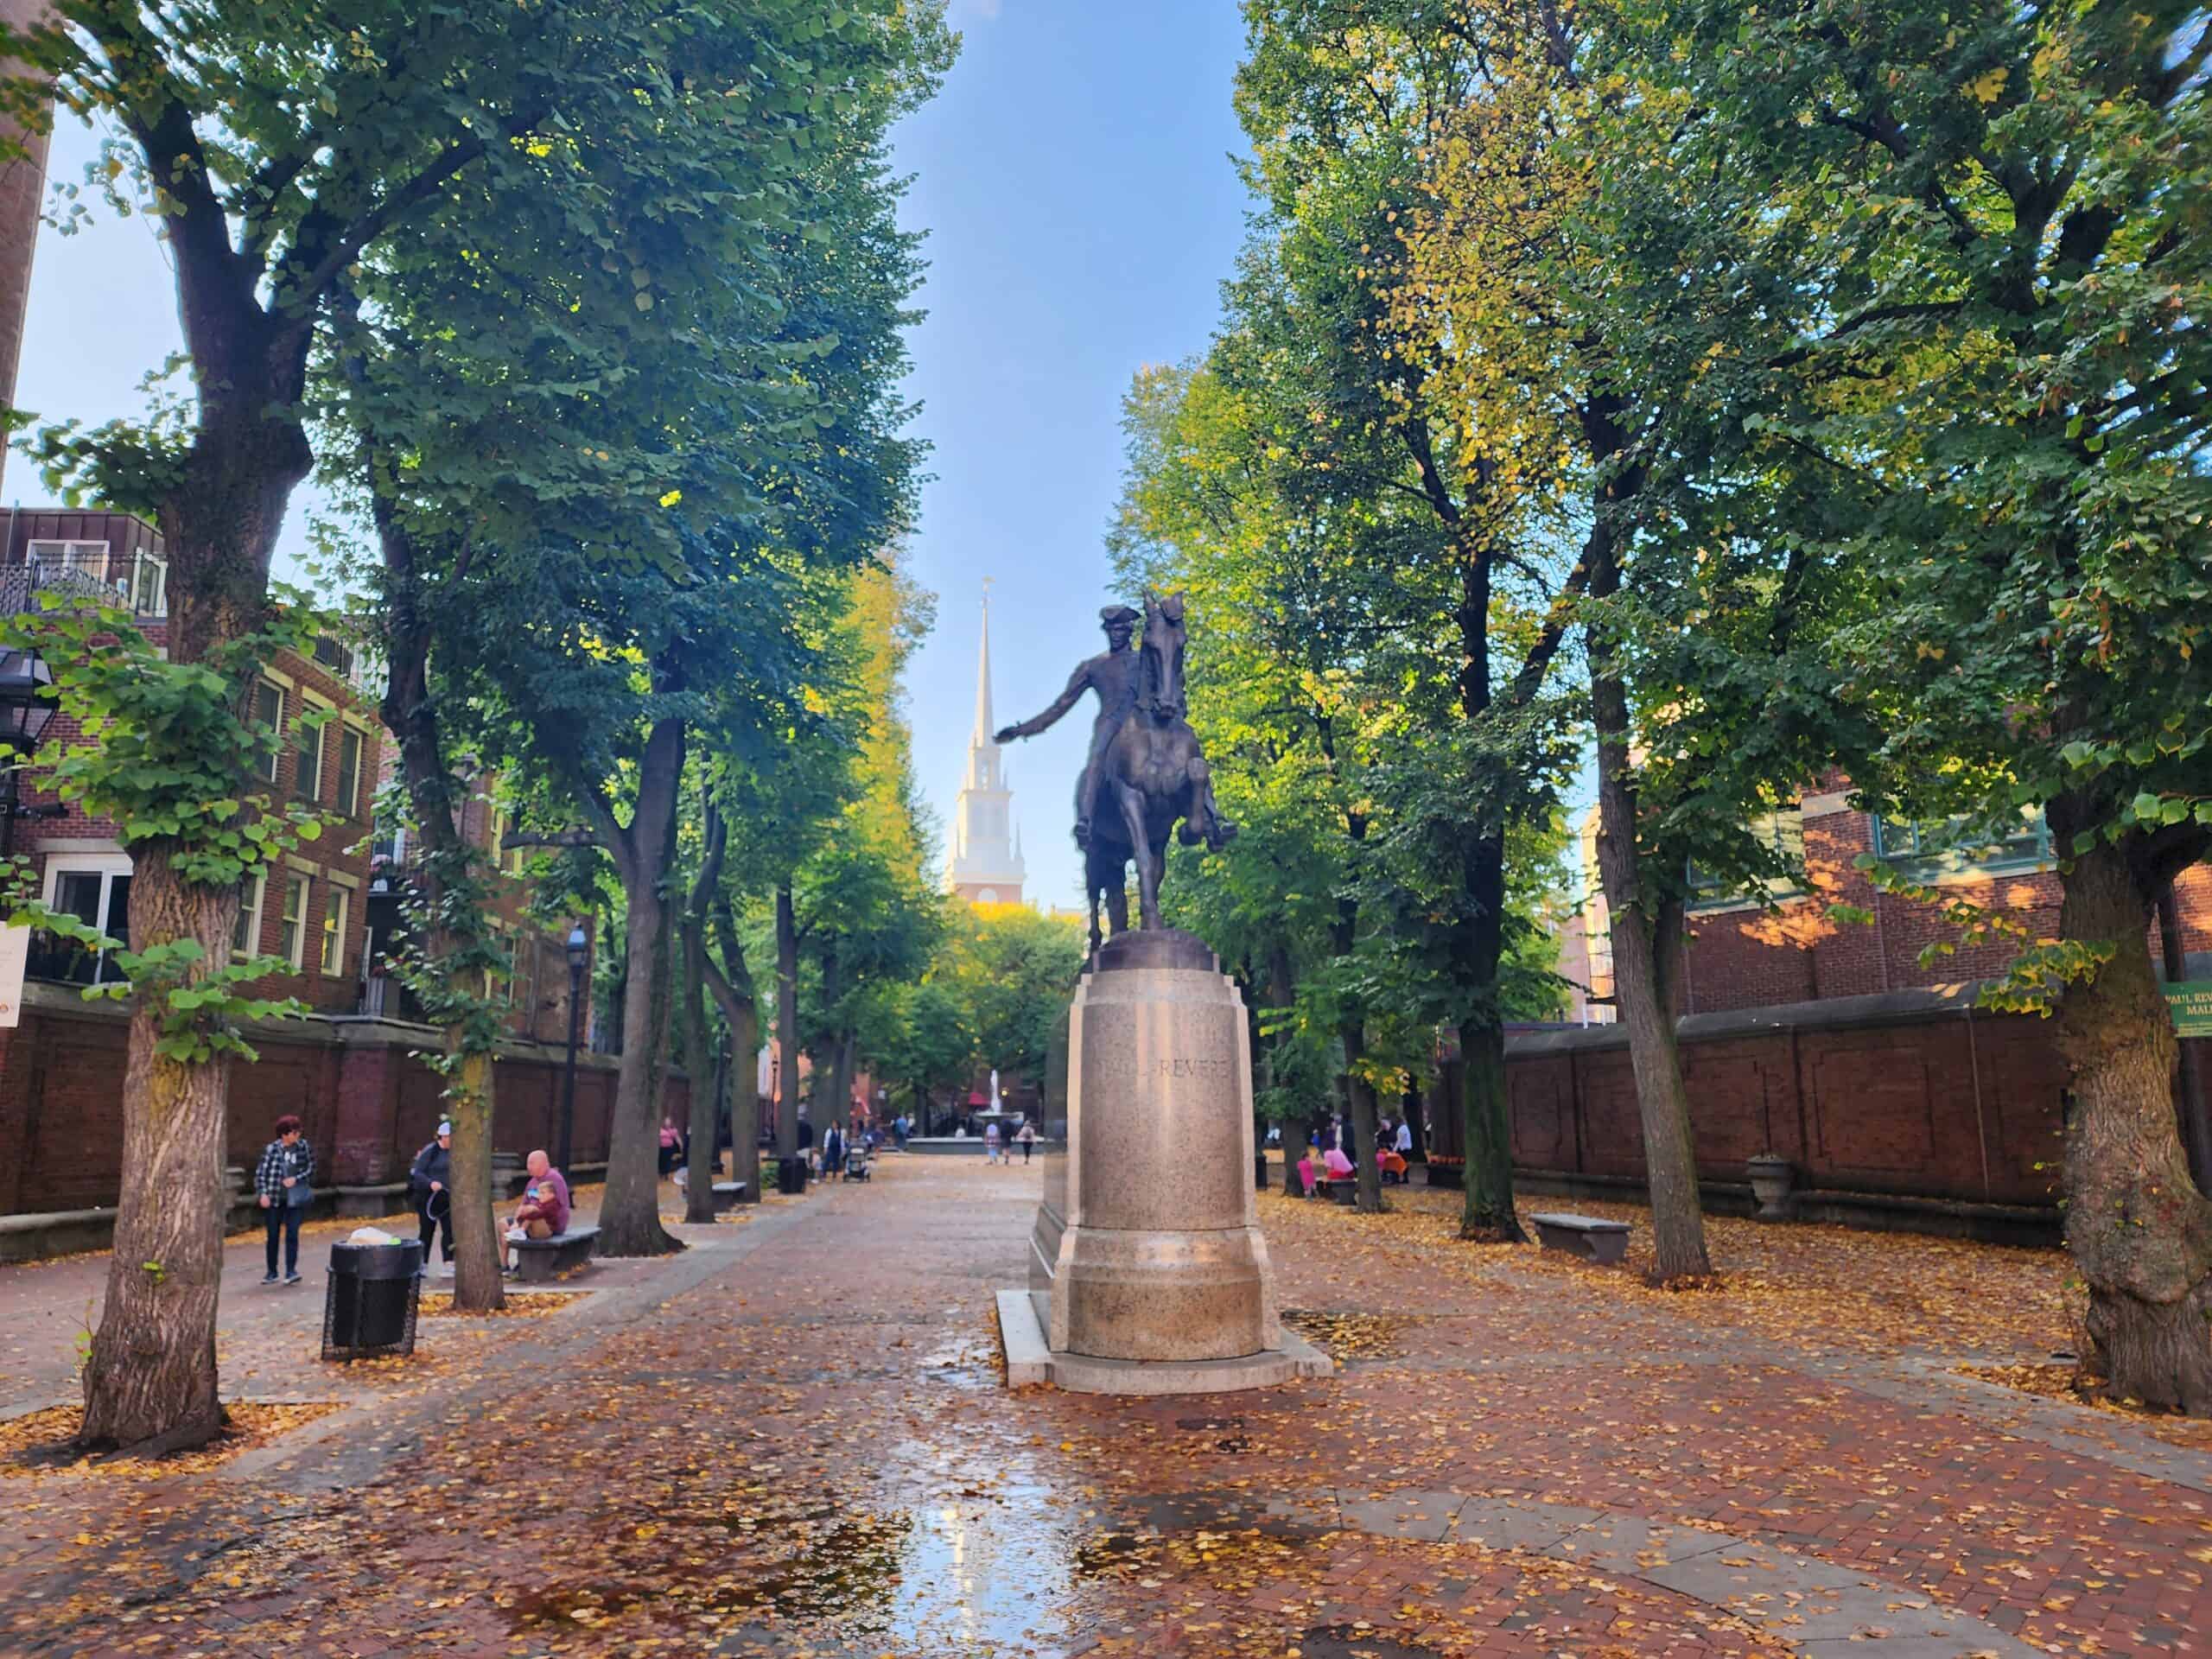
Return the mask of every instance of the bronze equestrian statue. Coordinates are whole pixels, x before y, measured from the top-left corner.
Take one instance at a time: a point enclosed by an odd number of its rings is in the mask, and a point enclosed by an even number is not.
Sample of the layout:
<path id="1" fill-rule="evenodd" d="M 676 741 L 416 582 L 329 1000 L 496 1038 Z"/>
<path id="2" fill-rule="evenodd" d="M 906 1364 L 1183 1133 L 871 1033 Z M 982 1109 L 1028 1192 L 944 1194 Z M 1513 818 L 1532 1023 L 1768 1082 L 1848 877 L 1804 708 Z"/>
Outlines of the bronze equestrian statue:
<path id="1" fill-rule="evenodd" d="M 1043 730 L 1071 709 L 1086 690 L 1097 690 L 1101 703 L 1088 760 L 1077 789 L 1077 841 L 1084 852 L 1091 948 L 1101 943 L 1099 910 L 1102 896 L 1115 934 L 1128 929 L 1125 868 L 1134 861 L 1138 873 L 1141 928 L 1160 930 L 1159 887 L 1170 830 L 1185 845 L 1205 844 L 1217 853 L 1236 834 L 1236 826 L 1220 817 L 1211 792 L 1210 771 L 1189 723 L 1184 690 L 1184 595 L 1162 597 L 1146 592 L 1142 644 L 1133 652 L 1127 648 L 1133 611 L 1116 606 L 1101 613 L 1110 651 L 1080 665 L 1059 699 L 1035 719 L 1003 728 L 995 738 L 1002 743 Z"/>

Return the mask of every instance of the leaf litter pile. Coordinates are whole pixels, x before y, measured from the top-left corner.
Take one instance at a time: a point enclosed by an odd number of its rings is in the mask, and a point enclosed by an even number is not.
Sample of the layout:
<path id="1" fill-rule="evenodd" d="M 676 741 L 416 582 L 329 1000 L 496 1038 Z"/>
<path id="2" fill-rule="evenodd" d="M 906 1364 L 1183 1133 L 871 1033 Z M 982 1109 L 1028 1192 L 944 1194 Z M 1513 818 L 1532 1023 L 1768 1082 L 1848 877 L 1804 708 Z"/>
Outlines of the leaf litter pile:
<path id="1" fill-rule="evenodd" d="M 590 1294 L 587 1292 L 520 1292 L 507 1290 L 503 1296 L 501 1306 L 486 1314 L 456 1308 L 452 1293 L 436 1293 L 422 1295 L 418 1306 L 419 1318 L 472 1318 L 492 1317 L 540 1318 L 556 1313 Z"/>
<path id="2" fill-rule="evenodd" d="M 232 1402 L 227 1406 L 226 1427 L 215 1442 L 199 1449 L 155 1459 L 109 1456 L 84 1457 L 74 1450 L 74 1438 L 83 1418 L 82 1408 L 72 1405 L 37 1410 L 0 1422 L 0 1475 L 11 1477 L 63 1473 L 134 1478 L 164 1478 L 207 1472 L 254 1446 L 268 1442 L 340 1408 L 337 1402 L 277 1403 Z"/>

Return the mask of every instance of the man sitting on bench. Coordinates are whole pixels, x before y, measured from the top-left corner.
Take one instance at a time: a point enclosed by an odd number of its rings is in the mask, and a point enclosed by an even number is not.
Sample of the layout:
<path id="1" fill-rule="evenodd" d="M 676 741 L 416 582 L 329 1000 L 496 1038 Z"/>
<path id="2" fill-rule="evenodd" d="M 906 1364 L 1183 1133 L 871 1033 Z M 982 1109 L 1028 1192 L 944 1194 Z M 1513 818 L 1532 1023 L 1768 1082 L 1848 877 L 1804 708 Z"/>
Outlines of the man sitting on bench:
<path id="1" fill-rule="evenodd" d="M 526 1161 L 528 1181 L 512 1222 L 501 1236 L 500 1256 L 503 1273 L 516 1271 L 509 1263 L 509 1245 L 524 1238 L 543 1240 L 566 1232 L 570 1215 L 570 1197 L 563 1175 L 551 1167 L 550 1158 L 543 1150 L 532 1150 Z"/>

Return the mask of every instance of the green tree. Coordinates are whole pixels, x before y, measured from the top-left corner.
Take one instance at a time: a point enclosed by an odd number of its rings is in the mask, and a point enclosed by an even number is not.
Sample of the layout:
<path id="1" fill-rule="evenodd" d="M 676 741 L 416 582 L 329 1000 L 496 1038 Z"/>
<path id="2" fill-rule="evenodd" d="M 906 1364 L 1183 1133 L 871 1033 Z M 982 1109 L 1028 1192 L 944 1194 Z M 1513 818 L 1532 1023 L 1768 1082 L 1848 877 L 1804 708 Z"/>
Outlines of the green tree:
<path id="1" fill-rule="evenodd" d="M 1255 147 L 1250 175 L 1266 211 L 1230 293 L 1237 352 L 1216 362 L 1231 385 L 1280 385 L 1267 404 L 1268 454 L 1316 503 L 1355 504 L 1381 525 L 1360 556 L 1390 620 L 1408 715 L 1375 769 L 1376 859 L 1389 859 L 1423 925 L 1418 943 L 1461 1045 L 1468 1168 L 1463 1234 L 1516 1240 L 1504 1073 L 1501 974 L 1513 930 L 1508 898 L 1508 839 L 1515 825 L 1549 818 L 1561 771 L 1558 708 L 1543 692 L 1588 573 L 1557 552 L 1548 526 L 1522 513 L 1516 474 L 1470 435 L 1433 391 L 1442 357 L 1461 344 L 1405 325 L 1396 298 L 1413 279 L 1399 227 L 1433 194 L 1439 161 L 1430 144 L 1432 117 L 1462 99 L 1482 48 L 1448 14 L 1413 0 L 1388 0 L 1350 9 L 1323 0 L 1264 5 L 1247 4 L 1251 50 L 1238 79 L 1238 110 Z"/>
<path id="2" fill-rule="evenodd" d="M 1736 172 L 1767 204 L 1738 251 L 1745 264 L 1816 276 L 1799 287 L 1796 343 L 1768 365 L 1800 384 L 1802 409 L 1774 417 L 1786 439 L 1863 482 L 1871 505 L 1835 547 L 1865 570 L 1864 613 L 1832 637 L 1853 693 L 1889 734 L 1860 784 L 1885 809 L 1953 823 L 1964 845 L 2003 834 L 2040 804 L 2060 854 L 2061 937 L 2023 950 L 2007 1000 L 2053 1009 L 2071 1081 L 2065 1167 L 2068 1243 L 2088 1287 L 2090 1362 L 2122 1395 L 2212 1414 L 2212 1203 L 2190 1183 L 2169 1093 L 2175 1040 L 2144 945 L 2154 900 L 2175 874 L 2212 848 L 2205 757 L 2212 730 L 2212 674 L 2202 652 L 2212 566 L 2202 526 L 2212 484 L 2201 463 L 2212 397 L 2203 317 L 2211 245 L 2203 231 L 2208 35 L 2193 10 L 2091 3 L 2069 9 L 1831 7 L 1767 15 L 1700 3 L 1653 10 L 1651 29 L 1681 44 L 1663 60 L 1699 111 L 1700 160 Z"/>
<path id="3" fill-rule="evenodd" d="M 974 1068 L 1043 1080 L 1056 1024 L 1067 1007 L 1085 955 L 1084 925 L 1072 915 L 1045 914 L 1017 904 L 956 906 L 950 933 L 926 982 L 949 993 L 963 1011 L 962 1022 L 974 1036 L 969 1058 Z"/>

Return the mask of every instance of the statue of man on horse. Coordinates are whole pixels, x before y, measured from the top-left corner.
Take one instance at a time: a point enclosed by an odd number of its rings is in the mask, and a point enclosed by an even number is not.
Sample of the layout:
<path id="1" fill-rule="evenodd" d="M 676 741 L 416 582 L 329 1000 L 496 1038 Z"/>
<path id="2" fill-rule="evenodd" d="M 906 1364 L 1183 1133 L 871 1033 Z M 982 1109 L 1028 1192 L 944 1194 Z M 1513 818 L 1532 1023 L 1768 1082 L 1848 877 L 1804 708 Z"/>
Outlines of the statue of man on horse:
<path id="1" fill-rule="evenodd" d="M 1237 831 L 1217 811 L 1208 767 L 1188 721 L 1183 677 L 1185 639 L 1183 595 L 1146 592 L 1141 640 L 1134 652 L 1127 647 L 1135 613 L 1118 606 L 1101 613 L 1111 649 L 1079 666 L 1062 696 L 1040 715 L 995 734 L 1001 743 L 1042 731 L 1070 709 L 1087 689 L 1097 690 L 1101 701 L 1089 757 L 1077 791 L 1077 841 L 1084 852 L 1091 947 L 1100 944 L 1099 909 L 1102 897 L 1115 933 L 1128 930 L 1126 868 L 1134 861 L 1138 874 L 1141 928 L 1160 928 L 1158 893 L 1170 830 L 1185 845 L 1204 844 L 1217 853 Z"/>

